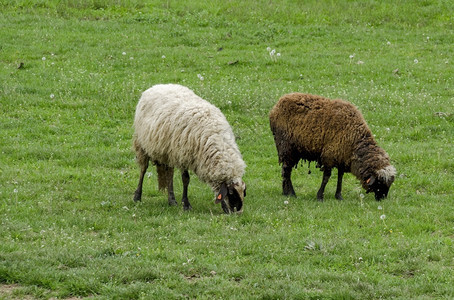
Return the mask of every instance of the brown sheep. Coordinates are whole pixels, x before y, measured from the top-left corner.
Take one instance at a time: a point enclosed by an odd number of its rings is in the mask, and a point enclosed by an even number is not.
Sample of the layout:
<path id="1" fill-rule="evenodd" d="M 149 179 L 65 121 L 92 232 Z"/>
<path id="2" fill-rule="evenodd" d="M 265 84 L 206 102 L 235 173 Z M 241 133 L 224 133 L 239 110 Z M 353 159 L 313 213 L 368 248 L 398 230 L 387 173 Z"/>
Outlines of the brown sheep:
<path id="1" fill-rule="evenodd" d="M 342 100 L 332 100 L 319 96 L 300 93 L 293 93 L 282 96 L 270 112 L 270 125 L 278 152 L 279 162 L 282 166 L 283 188 L 283 195 L 296 196 L 291 180 L 292 168 L 297 166 L 299 160 L 318 162 L 317 166 L 324 172 L 321 186 L 317 194 L 317 199 L 323 201 L 325 187 L 331 175 L 331 171 L 334 167 L 338 169 L 338 177 L 335 195 L 337 199 L 342 200 L 342 177 L 345 172 L 350 172 L 358 178 L 366 192 L 375 192 L 375 199 L 379 201 L 387 196 L 389 189 L 395 178 L 396 170 L 390 163 L 389 157 L 385 151 L 378 146 L 362 115 L 354 105 Z"/>

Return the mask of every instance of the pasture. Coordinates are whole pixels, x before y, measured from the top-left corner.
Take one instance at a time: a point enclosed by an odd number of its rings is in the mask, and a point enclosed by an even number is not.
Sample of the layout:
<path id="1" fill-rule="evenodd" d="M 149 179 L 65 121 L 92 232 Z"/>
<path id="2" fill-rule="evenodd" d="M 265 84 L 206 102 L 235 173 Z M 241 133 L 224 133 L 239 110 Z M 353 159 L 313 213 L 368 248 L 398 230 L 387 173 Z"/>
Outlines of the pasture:
<path id="1" fill-rule="evenodd" d="M 249 1 L 27 0 L 0 1 L 0 298 L 10 299 L 186 299 L 374 299 L 387 298 L 410 299 L 454 298 L 454 3 L 442 0 L 410 1 L 275 1 L 261 0 Z M 188 193 L 193 209 L 184 213 L 182 206 L 168 207 L 166 193 L 158 191 L 155 168 L 148 169 L 141 203 L 132 201 L 139 174 L 131 147 L 134 111 L 141 92 L 158 83 L 178 83 L 187 86 L 222 110 L 231 125 L 246 164 L 247 194 L 242 215 L 224 215 L 209 187 L 192 175 Z M 312 164 L 300 163 L 292 176 L 297 198 L 282 197 L 280 168 L 267 114 L 282 94 L 298 91 L 343 99 L 354 103 L 362 112 L 380 146 L 387 151 L 398 174 L 387 199 L 377 203 L 350 173 L 344 176 L 343 202 L 334 198 L 336 171 L 327 186 L 323 203 L 315 199 L 323 174 Z M 175 172 L 176 199 L 181 199 L 180 171 Z"/>

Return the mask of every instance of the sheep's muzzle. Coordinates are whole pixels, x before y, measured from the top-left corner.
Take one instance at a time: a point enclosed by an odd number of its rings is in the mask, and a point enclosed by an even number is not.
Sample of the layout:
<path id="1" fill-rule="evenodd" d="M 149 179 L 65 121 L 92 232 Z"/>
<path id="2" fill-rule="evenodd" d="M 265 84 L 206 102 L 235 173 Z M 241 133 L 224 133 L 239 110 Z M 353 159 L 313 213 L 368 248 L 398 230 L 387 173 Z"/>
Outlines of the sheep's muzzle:
<path id="1" fill-rule="evenodd" d="M 240 198 L 242 197 L 238 197 L 230 195 L 224 199 L 225 200 L 221 202 L 222 210 L 223 208 L 224 212 L 228 214 L 238 212 L 236 213 L 241 213 L 243 208 L 243 199 Z"/>
<path id="2" fill-rule="evenodd" d="M 389 190 L 389 187 L 385 185 L 381 185 L 383 186 L 378 187 L 374 190 L 375 196 L 375 200 L 380 201 L 386 198 L 388 194 Z"/>

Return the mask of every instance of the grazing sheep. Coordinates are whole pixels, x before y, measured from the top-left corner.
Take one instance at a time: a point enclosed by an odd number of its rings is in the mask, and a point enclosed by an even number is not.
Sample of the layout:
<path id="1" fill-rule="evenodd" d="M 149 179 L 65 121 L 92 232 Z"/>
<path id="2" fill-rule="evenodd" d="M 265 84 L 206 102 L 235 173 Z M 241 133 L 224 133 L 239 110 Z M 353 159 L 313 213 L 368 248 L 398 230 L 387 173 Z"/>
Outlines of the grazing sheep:
<path id="1" fill-rule="evenodd" d="M 386 197 L 396 174 L 396 170 L 390 163 L 389 157 L 385 151 L 378 146 L 361 113 L 351 104 L 342 100 L 332 100 L 314 95 L 298 93 L 283 95 L 270 112 L 270 125 L 278 152 L 279 162 L 282 166 L 283 188 L 283 194 L 295 196 L 295 192 L 291 181 L 292 168 L 297 166 L 299 160 L 316 161 L 318 166 L 324 172 L 321 186 L 317 194 L 317 199 L 323 201 L 325 187 L 331 175 L 332 168 L 337 167 L 338 173 L 337 188 L 335 194 L 336 199 L 342 200 L 342 177 L 345 172 L 350 172 L 358 178 L 368 194 L 372 190 L 375 194 L 375 199 L 380 200 Z"/>
<path id="2" fill-rule="evenodd" d="M 190 179 L 188 170 L 192 171 L 204 182 L 210 185 L 216 195 L 216 203 L 221 203 L 223 209 L 226 213 L 242 211 L 246 187 L 242 179 L 245 169 L 245 165 L 237 145 L 231 128 L 225 117 L 219 109 L 201 98 L 188 88 L 180 85 L 173 84 L 155 85 L 143 93 L 136 108 L 134 125 L 135 129 L 133 145 L 138 163 L 141 169 L 139 183 L 134 196 L 135 201 L 141 201 L 143 179 L 150 160 L 157 168 L 159 190 L 167 188 L 169 205 L 176 205 L 173 187 L 173 176 L 174 166 L 182 171 L 183 191 L 182 199 L 184 210 L 191 209 L 187 193 L 188 186 Z"/>

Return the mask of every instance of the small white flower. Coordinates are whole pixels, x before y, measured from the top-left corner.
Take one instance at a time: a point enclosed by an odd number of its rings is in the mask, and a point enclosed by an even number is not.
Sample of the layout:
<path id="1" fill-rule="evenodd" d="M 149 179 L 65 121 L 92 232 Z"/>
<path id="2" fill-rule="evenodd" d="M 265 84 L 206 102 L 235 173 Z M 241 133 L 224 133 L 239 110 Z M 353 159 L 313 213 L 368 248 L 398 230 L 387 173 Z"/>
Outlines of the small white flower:
<path id="1" fill-rule="evenodd" d="M 271 49 L 272 48 L 268 47 L 266 48 L 269 53 L 271 50 Z"/>
<path id="2" fill-rule="evenodd" d="M 360 262 L 364 260 L 362 259 L 364 258 L 360 257 L 358 259 Z"/>
<path id="3" fill-rule="evenodd" d="M 281 53 L 277 53 L 276 56 L 279 57 L 281 56 Z"/>
<path id="4" fill-rule="evenodd" d="M 18 193 L 18 190 L 16 189 L 14 189 L 14 193 Z"/>
<path id="5" fill-rule="evenodd" d="M 289 204 L 289 201 L 285 200 L 287 201 L 284 201 L 284 204 L 287 205 Z"/>
<path id="6" fill-rule="evenodd" d="M 56 96 L 54 94 L 50 94 L 50 98 L 52 99 Z"/>
<path id="7" fill-rule="evenodd" d="M 418 59 L 414 59 L 414 63 L 417 64 L 419 62 Z"/>
<path id="8" fill-rule="evenodd" d="M 274 48 L 272 51 L 271 49 L 270 55 L 273 56 L 274 56 L 274 55 L 276 52 Z"/>
<path id="9" fill-rule="evenodd" d="M 382 206 L 378 206 L 378 210 L 382 210 L 383 209 Z"/>
<path id="10" fill-rule="evenodd" d="M 42 61 L 45 61 L 46 59 L 46 57 L 42 57 Z"/>
<path id="11" fill-rule="evenodd" d="M 229 99 L 227 102 L 228 105 L 231 105 L 232 103 Z"/>
<path id="12" fill-rule="evenodd" d="M 122 55 L 126 55 L 126 52 L 122 52 Z"/>
<path id="13" fill-rule="evenodd" d="M 165 59 L 167 57 L 164 55 L 162 55 L 162 59 Z"/>
<path id="14" fill-rule="evenodd" d="M 388 128 L 390 127 L 386 128 L 386 131 L 390 132 L 390 128 Z"/>
<path id="15" fill-rule="evenodd" d="M 356 63 L 359 65 L 365 64 L 364 63 L 364 62 L 360 60 Z"/>
<path id="16" fill-rule="evenodd" d="M 125 210 L 129 210 L 130 209 L 126 206 L 121 207 Z"/>
<path id="17" fill-rule="evenodd" d="M 353 54 L 348 57 L 351 59 L 353 59 L 355 55 L 356 54 Z"/>
<path id="18" fill-rule="evenodd" d="M 204 79 L 204 78 L 201 74 L 197 74 L 197 76 L 202 82 Z"/>
<path id="19" fill-rule="evenodd" d="M 380 216 L 380 219 L 383 220 L 386 218 L 386 214 L 385 216 L 384 214 Z"/>
<path id="20" fill-rule="evenodd" d="M 130 57 L 130 60 L 133 60 L 134 58 L 135 57 Z"/>
<path id="21" fill-rule="evenodd" d="M 364 194 L 360 193 L 362 194 L 359 195 L 362 200 L 365 196 L 364 195 Z"/>

